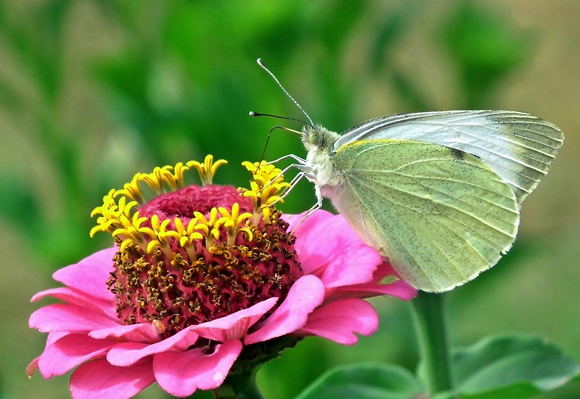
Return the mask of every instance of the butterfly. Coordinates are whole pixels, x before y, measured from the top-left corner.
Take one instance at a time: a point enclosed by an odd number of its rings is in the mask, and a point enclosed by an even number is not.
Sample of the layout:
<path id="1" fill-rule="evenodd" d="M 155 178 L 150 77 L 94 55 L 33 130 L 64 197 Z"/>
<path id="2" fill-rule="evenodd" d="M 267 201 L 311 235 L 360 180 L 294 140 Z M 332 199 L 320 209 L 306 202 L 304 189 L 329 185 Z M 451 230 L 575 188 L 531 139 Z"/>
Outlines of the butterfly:
<path id="1" fill-rule="evenodd" d="M 475 111 L 452 111 L 399 114 L 371 119 L 339 134 L 312 123 L 305 125 L 300 135 L 307 152 L 305 159 L 292 155 L 302 176 L 314 183 L 318 200 L 313 210 L 321 206 L 323 197 L 329 198 L 336 209 L 365 242 L 386 257 L 404 280 L 419 290 L 430 292 L 448 291 L 473 279 L 483 271 L 495 265 L 510 248 L 515 240 L 520 219 L 520 208 L 523 201 L 537 186 L 549 169 L 564 141 L 563 132 L 553 124 L 524 112 L 492 110 Z"/>

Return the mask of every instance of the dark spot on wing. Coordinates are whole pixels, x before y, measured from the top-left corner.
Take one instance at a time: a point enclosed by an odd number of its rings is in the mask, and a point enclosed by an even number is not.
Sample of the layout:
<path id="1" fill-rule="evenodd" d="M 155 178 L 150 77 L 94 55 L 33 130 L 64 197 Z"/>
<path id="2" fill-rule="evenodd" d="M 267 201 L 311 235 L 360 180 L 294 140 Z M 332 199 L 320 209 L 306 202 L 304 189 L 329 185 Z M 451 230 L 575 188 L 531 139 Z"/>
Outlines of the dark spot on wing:
<path id="1" fill-rule="evenodd" d="M 448 147 L 452 155 L 458 160 L 463 160 L 467 154 L 468 154 L 478 159 L 480 159 L 480 157 L 474 154 L 470 154 L 461 150 L 454 148 Z"/>
<path id="2" fill-rule="evenodd" d="M 449 148 L 449 149 L 454 157 L 459 160 L 463 160 L 465 156 L 465 152 L 461 150 L 454 148 Z"/>

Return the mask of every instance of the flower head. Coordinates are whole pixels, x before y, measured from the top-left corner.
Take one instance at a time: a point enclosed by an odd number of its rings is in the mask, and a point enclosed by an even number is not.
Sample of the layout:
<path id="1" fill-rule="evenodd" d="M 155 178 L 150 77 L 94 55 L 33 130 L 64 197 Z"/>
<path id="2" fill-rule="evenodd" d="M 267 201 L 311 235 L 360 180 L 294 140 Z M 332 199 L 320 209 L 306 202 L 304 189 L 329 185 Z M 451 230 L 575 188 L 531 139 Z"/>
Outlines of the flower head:
<path id="1" fill-rule="evenodd" d="M 341 217 L 319 210 L 301 223 L 302 215 L 282 215 L 274 206 L 287 186 L 279 169 L 266 163 L 243 163 L 253 176 L 249 190 L 211 184 L 218 167 L 227 162 L 207 156 L 203 163 L 193 161 L 171 167 L 155 168 L 151 174 L 138 174 L 120 190 L 111 190 L 92 214 L 99 216 L 91 235 L 102 230 L 114 236 L 115 246 L 98 252 L 79 262 L 55 272 L 53 277 L 65 286 L 40 292 L 33 301 L 50 295 L 64 302 L 43 307 L 32 314 L 29 325 L 49 334 L 45 351 L 27 367 L 30 376 L 38 369 L 46 379 L 76 369 L 71 376 L 71 391 L 74 398 L 130 398 L 155 381 L 171 395 L 188 396 L 198 389 L 208 390 L 219 387 L 248 349 L 264 344 L 263 357 L 268 359 L 268 344 L 278 352 L 281 346 L 272 344 L 284 337 L 322 336 L 342 344 L 355 344 L 358 338 L 355 333 L 369 335 L 376 330 L 378 323 L 376 312 L 363 298 L 378 295 L 391 295 L 409 300 L 416 294 L 373 249 L 364 244 Z M 203 185 L 184 186 L 184 174 L 190 169 L 197 169 Z M 156 196 L 147 202 L 143 186 L 152 190 Z M 395 277 L 384 285 L 387 276 Z"/>

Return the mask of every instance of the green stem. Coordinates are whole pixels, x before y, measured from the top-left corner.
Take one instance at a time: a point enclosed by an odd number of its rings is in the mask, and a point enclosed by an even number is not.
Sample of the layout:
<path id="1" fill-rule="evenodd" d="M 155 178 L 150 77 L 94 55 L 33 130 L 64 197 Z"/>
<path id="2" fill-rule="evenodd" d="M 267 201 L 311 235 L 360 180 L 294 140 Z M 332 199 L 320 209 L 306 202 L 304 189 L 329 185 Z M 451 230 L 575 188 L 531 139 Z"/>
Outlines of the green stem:
<path id="1" fill-rule="evenodd" d="M 214 397 L 217 399 L 263 399 L 263 397 L 258 389 L 256 382 L 256 374 L 257 368 L 250 370 L 241 370 L 237 372 L 229 374 L 221 386 L 213 390 Z"/>
<path id="2" fill-rule="evenodd" d="M 420 350 L 420 356 L 425 368 L 425 374 L 427 389 L 430 398 L 438 393 L 452 389 L 452 381 L 450 365 L 450 358 L 447 337 L 444 309 L 444 294 L 436 294 L 419 292 L 419 295 L 411 303 L 414 322 L 418 338 Z"/>

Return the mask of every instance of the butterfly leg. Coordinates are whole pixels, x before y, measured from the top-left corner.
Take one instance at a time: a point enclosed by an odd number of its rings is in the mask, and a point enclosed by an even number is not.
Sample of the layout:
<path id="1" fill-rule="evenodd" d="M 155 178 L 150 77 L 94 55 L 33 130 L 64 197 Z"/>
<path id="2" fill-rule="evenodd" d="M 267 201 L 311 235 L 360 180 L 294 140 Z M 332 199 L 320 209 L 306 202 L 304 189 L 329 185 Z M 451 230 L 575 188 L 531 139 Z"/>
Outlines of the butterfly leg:
<path id="1" fill-rule="evenodd" d="M 271 204 L 271 205 L 276 203 L 282 200 L 289 195 L 292 190 L 298 183 L 301 179 L 306 178 L 310 180 L 314 179 L 311 167 L 306 165 L 292 164 L 285 168 L 280 174 L 281 175 L 285 173 L 288 169 L 292 168 L 296 168 L 301 170 L 289 183 L 290 186 L 282 193 L 278 199 Z M 316 194 L 317 200 L 317 205 L 315 205 L 309 210 L 307 214 L 309 215 L 317 209 L 321 207 L 322 201 L 322 195 L 318 186 L 315 185 Z M 262 189 L 264 189 L 273 183 L 277 179 L 273 179 L 273 180 L 263 187 Z"/>
<path id="2" fill-rule="evenodd" d="M 315 187 L 315 192 L 317 200 L 317 201 L 310 209 L 305 212 L 303 216 L 294 228 L 293 227 L 292 233 L 311 215 L 322 207 L 322 203 L 323 197 L 320 189 L 316 184 Z"/>
<path id="3" fill-rule="evenodd" d="M 296 155 L 292 154 L 288 154 L 286 155 L 281 157 L 275 160 L 267 162 L 269 164 L 274 164 L 287 159 L 292 159 L 299 163 L 301 165 L 303 165 L 307 163 L 306 159 L 301 158 Z M 291 165 L 288 167 L 296 167 L 296 165 Z"/>
<path id="4" fill-rule="evenodd" d="M 297 183 L 304 177 L 307 176 L 308 172 L 304 170 L 306 167 L 305 165 L 297 164 L 291 164 L 285 168 L 279 173 L 277 177 L 273 179 L 267 184 L 262 188 L 262 190 L 267 188 L 276 182 L 280 176 L 284 175 L 289 170 L 292 168 L 295 168 L 302 171 L 300 172 L 289 182 L 290 186 L 289 188 L 285 190 L 284 196 L 286 196 L 286 193 L 292 190 Z M 310 171 L 310 168 L 307 170 Z"/>
<path id="5" fill-rule="evenodd" d="M 308 165 L 306 165 L 306 161 L 292 154 L 290 154 L 268 163 L 273 163 L 290 158 L 296 160 L 299 164 L 292 164 L 283 169 L 279 175 L 283 175 L 293 167 L 301 171 L 289 182 L 290 186 L 282 194 L 279 198 L 270 205 L 275 204 L 287 197 L 301 179 L 306 178 L 311 181 L 315 181 L 315 176 L 312 172 L 312 168 Z M 307 210 L 299 222 L 294 228 L 294 230 L 309 216 L 322 207 L 323 198 L 320 187 L 314 184 L 317 201 L 311 208 Z M 267 187 L 278 179 L 273 179 L 270 183 L 264 186 L 263 189 Z"/>
<path id="6" fill-rule="evenodd" d="M 301 179 L 309 176 L 309 172 L 305 171 L 300 171 L 289 183 L 289 187 L 281 194 L 279 198 L 270 205 L 276 204 L 278 202 L 282 200 L 289 195 L 289 194 Z M 284 174 L 289 168 L 294 167 L 299 168 L 303 168 L 303 165 L 290 165 L 281 172 L 280 175 Z M 263 190 L 268 187 L 275 182 L 278 178 L 275 178 L 265 185 L 262 189 Z"/>

